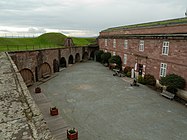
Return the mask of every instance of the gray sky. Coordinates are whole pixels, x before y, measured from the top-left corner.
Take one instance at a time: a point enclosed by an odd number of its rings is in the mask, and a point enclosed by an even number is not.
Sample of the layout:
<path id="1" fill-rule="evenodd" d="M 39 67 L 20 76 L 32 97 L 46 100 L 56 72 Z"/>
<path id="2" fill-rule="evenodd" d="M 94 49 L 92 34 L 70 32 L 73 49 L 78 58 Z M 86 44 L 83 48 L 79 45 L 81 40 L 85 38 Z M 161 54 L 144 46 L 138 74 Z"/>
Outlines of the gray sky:
<path id="1" fill-rule="evenodd" d="M 175 18 L 179 18 L 183 17 L 187 7 L 187 0 L 0 0 L 0 35 L 7 35 L 14 34 L 24 35 L 35 34 L 39 34 L 47 32 L 60 32 L 65 34 L 69 36 L 97 36 L 101 30 L 111 27 L 147 22 L 152 21 L 162 20 Z"/>

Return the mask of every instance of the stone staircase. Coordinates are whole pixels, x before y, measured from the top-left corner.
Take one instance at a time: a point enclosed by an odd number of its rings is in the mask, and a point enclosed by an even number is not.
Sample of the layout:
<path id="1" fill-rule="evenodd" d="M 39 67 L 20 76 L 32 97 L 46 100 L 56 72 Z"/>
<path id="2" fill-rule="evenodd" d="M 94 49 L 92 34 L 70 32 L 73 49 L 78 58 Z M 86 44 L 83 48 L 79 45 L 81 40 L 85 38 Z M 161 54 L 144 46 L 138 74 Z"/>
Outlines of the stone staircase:
<path id="1" fill-rule="evenodd" d="M 30 91 L 32 96 L 34 100 L 38 106 L 43 115 L 47 125 L 49 128 L 49 129 L 56 140 L 67 140 L 66 131 L 69 127 L 69 126 L 64 120 L 60 114 L 56 116 L 51 116 L 49 112 L 49 110 L 52 105 L 50 101 L 45 95 L 44 93 L 36 93 L 32 92 L 35 90 L 32 88 L 30 88 Z"/>

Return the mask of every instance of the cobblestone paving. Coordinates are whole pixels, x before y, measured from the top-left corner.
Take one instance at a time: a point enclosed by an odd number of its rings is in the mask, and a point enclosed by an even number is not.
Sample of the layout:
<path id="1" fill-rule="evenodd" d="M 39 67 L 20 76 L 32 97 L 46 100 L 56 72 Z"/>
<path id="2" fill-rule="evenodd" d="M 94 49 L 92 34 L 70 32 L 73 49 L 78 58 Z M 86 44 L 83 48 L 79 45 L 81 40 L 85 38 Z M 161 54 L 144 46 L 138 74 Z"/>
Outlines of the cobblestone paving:
<path id="1" fill-rule="evenodd" d="M 16 67 L 13 63 L 11 59 L 4 53 L 0 53 L 0 140 L 53 140 L 53 137 L 52 137 L 50 132 L 46 125 L 42 115 L 39 110 L 38 108 L 33 101 L 28 90 L 21 77 Z"/>

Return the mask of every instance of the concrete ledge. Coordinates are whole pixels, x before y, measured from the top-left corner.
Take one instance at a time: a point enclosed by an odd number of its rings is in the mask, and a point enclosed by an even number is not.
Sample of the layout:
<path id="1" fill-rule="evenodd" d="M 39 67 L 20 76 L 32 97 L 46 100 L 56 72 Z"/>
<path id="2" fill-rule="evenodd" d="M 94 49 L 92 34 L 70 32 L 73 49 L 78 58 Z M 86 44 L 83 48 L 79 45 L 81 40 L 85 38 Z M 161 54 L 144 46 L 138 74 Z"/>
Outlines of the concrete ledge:
<path id="1" fill-rule="evenodd" d="M 179 97 L 186 101 L 186 106 L 187 104 L 187 91 L 182 90 L 178 90 L 177 95 Z"/>

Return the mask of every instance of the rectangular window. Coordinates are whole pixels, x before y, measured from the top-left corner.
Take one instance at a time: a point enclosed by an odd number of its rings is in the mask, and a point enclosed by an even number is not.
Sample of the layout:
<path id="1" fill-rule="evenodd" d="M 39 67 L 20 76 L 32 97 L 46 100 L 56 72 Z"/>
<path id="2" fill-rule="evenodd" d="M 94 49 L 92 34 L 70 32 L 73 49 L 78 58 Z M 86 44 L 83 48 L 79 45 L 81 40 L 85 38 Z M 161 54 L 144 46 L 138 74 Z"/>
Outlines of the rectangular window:
<path id="1" fill-rule="evenodd" d="M 128 40 L 124 40 L 124 49 L 127 49 L 128 47 Z"/>
<path id="2" fill-rule="evenodd" d="M 124 64 L 127 64 L 127 54 L 124 54 Z"/>
<path id="3" fill-rule="evenodd" d="M 165 77 L 166 76 L 167 64 L 165 63 L 161 63 L 160 70 L 160 75 L 161 77 Z"/>
<path id="4" fill-rule="evenodd" d="M 140 40 L 139 49 L 139 51 L 144 51 L 144 40 Z"/>
<path id="5" fill-rule="evenodd" d="M 116 48 L 116 39 L 113 39 L 113 48 Z"/>
<path id="6" fill-rule="evenodd" d="M 105 39 L 105 48 L 107 45 L 107 41 L 109 40 Z"/>
<path id="7" fill-rule="evenodd" d="M 113 56 L 117 55 L 116 54 L 116 52 L 113 52 Z"/>
<path id="8" fill-rule="evenodd" d="M 162 51 L 162 55 L 168 55 L 169 51 L 169 41 L 164 41 L 163 44 Z"/>

